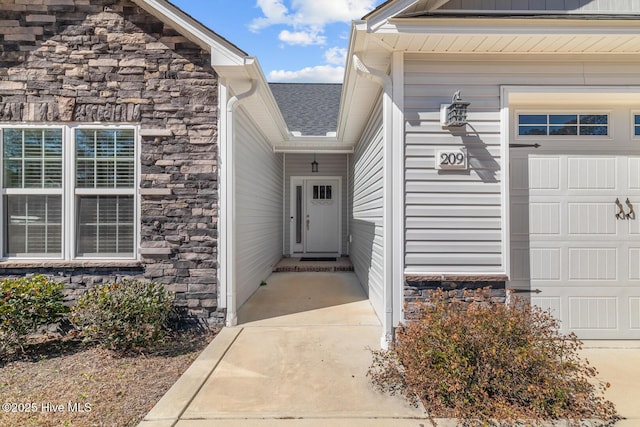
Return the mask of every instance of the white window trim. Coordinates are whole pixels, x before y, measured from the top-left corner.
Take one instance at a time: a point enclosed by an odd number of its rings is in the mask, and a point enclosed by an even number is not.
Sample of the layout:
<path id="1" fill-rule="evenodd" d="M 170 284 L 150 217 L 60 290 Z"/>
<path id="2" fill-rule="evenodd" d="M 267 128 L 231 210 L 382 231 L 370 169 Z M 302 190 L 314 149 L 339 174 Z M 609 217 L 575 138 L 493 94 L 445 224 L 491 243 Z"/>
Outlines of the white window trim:
<path id="1" fill-rule="evenodd" d="M 630 136 L 631 140 L 640 140 L 640 134 L 636 135 L 635 130 L 636 126 L 640 126 L 640 124 L 636 125 L 635 122 L 636 116 L 640 117 L 640 110 L 631 110 L 630 115 Z"/>
<path id="2" fill-rule="evenodd" d="M 62 151 L 62 176 L 63 184 L 61 189 L 4 189 L 0 186 L 0 247 L 2 251 L 0 261 L 7 262 L 52 261 L 78 262 L 91 261 L 101 261 L 105 263 L 127 261 L 139 261 L 141 214 L 140 190 L 138 184 L 140 180 L 140 139 L 139 126 L 132 124 L 70 124 L 66 125 L 56 124 L 24 124 L 0 123 L 0 146 L 2 143 L 4 129 L 61 129 L 63 142 Z M 58 257 L 5 257 L 4 195 L 8 194 L 45 194 L 62 195 L 62 255 Z M 134 197 L 134 212 L 133 225 L 134 243 L 133 252 L 130 257 L 81 257 L 76 255 L 76 201 L 78 195 L 130 195 Z M 130 189 L 75 189 L 75 133 L 76 129 L 105 129 L 110 130 L 125 129 L 134 131 L 134 187 Z M 4 150 L 0 147 L 0 164 L 3 168 L 3 154 Z M 4 169 L 0 178 L 1 185 L 4 177 Z"/>
<path id="3" fill-rule="evenodd" d="M 574 108 L 565 108 L 561 109 L 528 109 L 516 110 L 514 113 L 514 129 L 513 131 L 515 140 L 529 140 L 542 139 L 547 140 L 575 142 L 589 140 L 614 140 L 614 127 L 612 122 L 613 116 L 613 111 L 609 110 L 597 110 Z M 608 117 L 607 121 L 608 135 L 519 135 L 519 115 L 561 115 L 563 114 L 588 115 L 605 115 Z"/>

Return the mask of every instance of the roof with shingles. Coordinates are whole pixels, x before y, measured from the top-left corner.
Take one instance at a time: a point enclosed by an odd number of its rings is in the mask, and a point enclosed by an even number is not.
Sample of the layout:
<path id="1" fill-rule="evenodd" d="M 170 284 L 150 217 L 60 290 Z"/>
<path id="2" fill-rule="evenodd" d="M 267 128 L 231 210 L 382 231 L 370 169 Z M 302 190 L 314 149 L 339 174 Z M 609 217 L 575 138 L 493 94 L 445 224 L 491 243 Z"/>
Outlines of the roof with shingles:
<path id="1" fill-rule="evenodd" d="M 302 136 L 325 136 L 331 132 L 336 132 L 342 89 L 342 84 L 314 83 L 270 83 L 269 85 L 285 120 L 290 132 L 300 132 Z"/>

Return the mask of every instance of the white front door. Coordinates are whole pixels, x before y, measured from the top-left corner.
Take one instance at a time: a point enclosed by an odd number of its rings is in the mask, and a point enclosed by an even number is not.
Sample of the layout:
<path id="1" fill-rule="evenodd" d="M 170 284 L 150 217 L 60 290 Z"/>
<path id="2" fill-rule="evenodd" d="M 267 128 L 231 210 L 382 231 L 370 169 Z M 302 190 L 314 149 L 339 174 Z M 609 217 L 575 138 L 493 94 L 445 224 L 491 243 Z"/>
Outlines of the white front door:
<path id="1" fill-rule="evenodd" d="M 560 319 L 562 332 L 574 332 L 582 339 L 640 339 L 640 227 L 637 215 L 630 212 L 640 207 L 640 156 L 626 150 L 625 141 L 613 140 L 591 142 L 587 140 L 573 146 L 561 145 L 556 141 L 547 142 L 538 150 L 514 148 L 511 152 L 511 250 L 512 267 L 510 286 L 515 289 L 532 290 L 531 302 L 548 310 Z"/>
<path id="2" fill-rule="evenodd" d="M 340 179 L 326 179 L 322 178 L 314 179 L 292 178 L 291 199 L 291 236 L 292 254 L 312 254 L 320 256 L 340 256 Z"/>

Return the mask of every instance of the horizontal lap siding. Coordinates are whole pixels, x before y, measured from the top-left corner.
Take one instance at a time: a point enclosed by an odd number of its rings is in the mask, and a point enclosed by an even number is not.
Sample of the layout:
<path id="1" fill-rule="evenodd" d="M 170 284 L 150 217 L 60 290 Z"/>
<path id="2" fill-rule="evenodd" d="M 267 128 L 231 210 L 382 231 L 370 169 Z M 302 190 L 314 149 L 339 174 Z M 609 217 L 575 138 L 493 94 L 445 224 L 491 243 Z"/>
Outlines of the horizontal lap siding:
<path id="1" fill-rule="evenodd" d="M 476 73 L 475 64 L 432 63 L 415 58 L 406 63 L 405 111 L 406 127 L 405 165 L 406 217 L 406 270 L 410 273 L 458 273 L 499 272 L 502 268 L 501 184 L 502 178 L 499 97 L 500 89 L 494 74 Z M 452 94 L 461 89 L 463 98 L 471 102 L 470 118 L 473 128 L 468 127 L 466 132 L 444 130 L 440 124 L 440 104 L 450 103 Z M 460 147 L 468 148 L 470 172 L 441 172 L 436 170 L 435 150 Z"/>
<path id="2" fill-rule="evenodd" d="M 355 272 L 363 286 L 368 292 L 369 298 L 379 317 L 383 317 L 383 140 L 382 117 L 381 104 L 378 104 L 371 122 L 365 132 L 362 140 L 357 147 L 351 163 L 351 182 L 352 206 L 351 231 L 352 239 L 350 256 L 353 264 Z"/>
<path id="3" fill-rule="evenodd" d="M 501 155 L 500 90 L 501 85 L 569 85 L 573 86 L 592 85 L 640 84 L 637 63 L 620 63 L 610 64 L 595 60 L 580 62 L 561 57 L 532 59 L 525 61 L 501 57 L 494 60 L 473 60 L 431 61 L 424 55 L 412 54 L 405 57 L 405 111 L 406 269 L 408 273 L 500 273 L 504 272 L 502 248 L 503 244 L 501 183 L 504 178 Z M 459 89 L 464 99 L 471 102 L 469 109 L 469 125 L 465 128 L 450 131 L 440 126 L 440 104 L 450 104 L 452 94 Z M 464 147 L 468 149 L 470 169 L 469 173 L 453 172 L 440 172 L 435 169 L 435 149 L 455 148 Z"/>
<path id="4" fill-rule="evenodd" d="M 440 9 L 445 10 L 482 10 L 489 11 L 493 10 L 508 11 L 525 11 L 529 10 L 534 11 L 567 11 L 573 13 L 629 13 L 633 12 L 637 13 L 637 4 L 634 9 L 634 4 L 638 0 L 451 0 Z"/>
<path id="5" fill-rule="evenodd" d="M 286 190 L 285 207 L 286 205 L 285 217 L 287 224 L 289 224 L 288 217 L 293 216 L 290 212 L 291 190 L 291 177 L 300 176 L 319 178 L 326 177 L 342 177 L 342 210 L 341 214 L 342 218 L 342 254 L 348 254 L 348 232 L 347 228 L 348 212 L 347 199 L 348 201 L 347 184 L 348 160 L 346 154 L 318 154 L 314 156 L 313 154 L 286 154 L 285 167 L 286 180 L 285 185 Z M 286 253 L 291 254 L 290 243 L 290 228 L 288 225 L 285 230 L 285 235 Z M 315 173 L 311 173 L 311 164 L 315 159 L 319 165 L 319 172 Z"/>
<path id="6" fill-rule="evenodd" d="M 273 153 L 269 145 L 243 111 L 239 109 L 236 115 L 235 154 L 237 161 L 235 198 L 236 202 L 235 224 L 236 228 L 236 247 L 238 306 L 245 302 L 271 273 L 273 265 L 282 257 L 282 155 Z"/>

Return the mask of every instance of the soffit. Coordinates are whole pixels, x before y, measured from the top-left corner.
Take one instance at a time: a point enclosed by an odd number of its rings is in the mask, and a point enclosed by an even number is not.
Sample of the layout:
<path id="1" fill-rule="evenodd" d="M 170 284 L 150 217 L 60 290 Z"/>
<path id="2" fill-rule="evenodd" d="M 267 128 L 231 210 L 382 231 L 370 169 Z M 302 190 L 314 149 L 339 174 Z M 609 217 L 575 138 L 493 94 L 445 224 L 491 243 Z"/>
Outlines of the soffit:
<path id="1" fill-rule="evenodd" d="M 396 18 L 379 27 L 372 35 L 382 44 L 394 51 L 430 53 L 454 53 L 511 54 L 515 53 L 546 54 L 635 54 L 640 53 L 640 34 L 637 30 L 640 20 L 601 20 L 528 18 L 465 18 L 440 16 L 427 18 Z"/>

